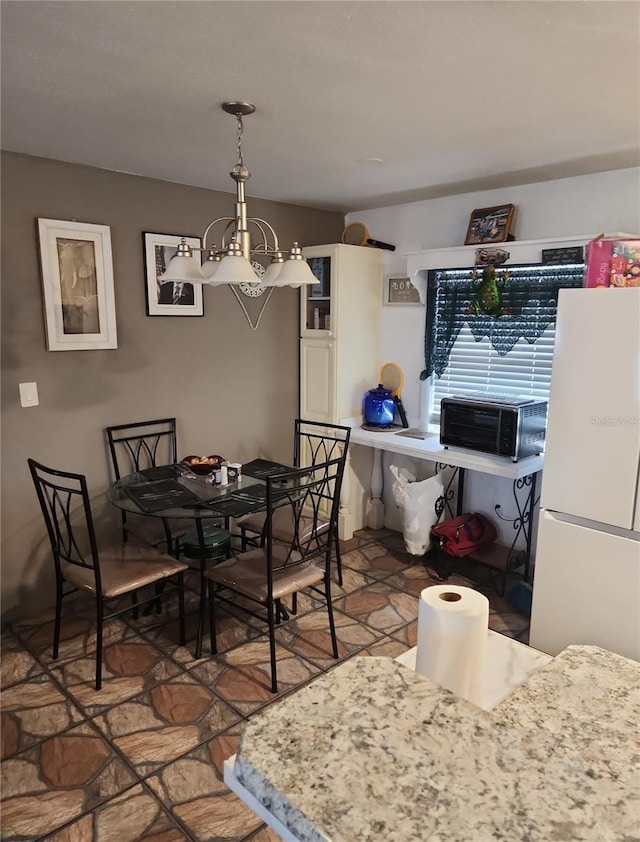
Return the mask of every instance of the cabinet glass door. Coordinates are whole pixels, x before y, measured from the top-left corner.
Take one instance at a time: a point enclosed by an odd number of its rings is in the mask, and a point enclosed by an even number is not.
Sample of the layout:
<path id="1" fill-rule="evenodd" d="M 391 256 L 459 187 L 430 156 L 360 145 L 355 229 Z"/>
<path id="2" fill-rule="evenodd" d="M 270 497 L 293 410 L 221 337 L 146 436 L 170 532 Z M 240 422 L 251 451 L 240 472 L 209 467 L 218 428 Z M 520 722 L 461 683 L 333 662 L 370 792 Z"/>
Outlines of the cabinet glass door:
<path id="1" fill-rule="evenodd" d="M 331 257 L 320 257 L 308 258 L 307 260 L 312 272 L 320 282 L 319 284 L 303 286 L 305 298 L 305 324 L 307 330 L 314 330 L 329 331 L 331 327 Z"/>

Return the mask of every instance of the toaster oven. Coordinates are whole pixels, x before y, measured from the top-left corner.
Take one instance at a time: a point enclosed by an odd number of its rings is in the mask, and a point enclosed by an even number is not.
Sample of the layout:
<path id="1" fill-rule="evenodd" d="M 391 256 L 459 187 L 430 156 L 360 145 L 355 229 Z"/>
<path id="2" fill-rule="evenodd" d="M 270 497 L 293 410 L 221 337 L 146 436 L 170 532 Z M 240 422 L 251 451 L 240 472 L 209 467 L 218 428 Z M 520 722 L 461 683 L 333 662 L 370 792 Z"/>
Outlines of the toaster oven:
<path id="1" fill-rule="evenodd" d="M 510 458 L 513 462 L 543 452 L 544 446 L 548 401 L 510 395 L 470 394 L 443 398 L 441 402 L 440 427 L 440 443 L 445 447 L 459 447 Z"/>

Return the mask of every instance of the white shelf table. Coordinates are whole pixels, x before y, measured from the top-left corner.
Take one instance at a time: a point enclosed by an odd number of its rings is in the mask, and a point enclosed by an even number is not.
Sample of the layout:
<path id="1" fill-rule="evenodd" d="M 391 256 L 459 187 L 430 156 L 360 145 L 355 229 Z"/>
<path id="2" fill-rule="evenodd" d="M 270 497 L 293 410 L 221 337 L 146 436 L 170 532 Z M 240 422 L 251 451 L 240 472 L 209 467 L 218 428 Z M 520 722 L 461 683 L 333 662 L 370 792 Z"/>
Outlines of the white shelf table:
<path id="1" fill-rule="evenodd" d="M 437 435 L 431 434 L 424 439 L 415 439 L 400 435 L 396 432 L 378 432 L 362 429 L 360 419 L 349 418 L 341 422 L 352 427 L 351 446 L 369 448 L 373 453 L 370 487 L 371 495 L 367 505 L 367 526 L 373 529 L 381 529 L 384 523 L 382 452 L 390 452 L 434 462 L 437 472 L 448 467 L 453 468 L 458 483 L 457 506 L 456 514 L 461 514 L 463 505 L 465 471 L 470 470 L 512 480 L 517 513 L 513 520 L 515 536 L 510 547 L 496 545 L 480 550 L 473 554 L 472 559 L 493 568 L 511 570 L 524 565 L 524 581 L 530 581 L 531 543 L 531 529 L 536 501 L 537 474 L 543 469 L 543 455 L 532 456 L 513 463 L 510 459 L 454 448 L 446 448 L 441 445 Z M 516 544 L 520 536 L 526 545 L 524 551 L 516 550 Z M 445 499 L 440 502 L 441 512 L 449 499 Z M 495 512 L 502 518 L 499 504 Z"/>

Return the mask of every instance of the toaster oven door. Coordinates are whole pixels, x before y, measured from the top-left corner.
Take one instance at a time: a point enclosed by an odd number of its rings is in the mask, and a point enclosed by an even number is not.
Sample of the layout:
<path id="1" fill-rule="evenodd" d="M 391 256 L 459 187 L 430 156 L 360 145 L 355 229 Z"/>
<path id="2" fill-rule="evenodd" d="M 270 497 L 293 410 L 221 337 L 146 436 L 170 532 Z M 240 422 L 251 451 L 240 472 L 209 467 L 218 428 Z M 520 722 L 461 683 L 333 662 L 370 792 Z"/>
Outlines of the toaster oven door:
<path id="1" fill-rule="evenodd" d="M 441 424 L 440 441 L 442 445 L 458 446 L 493 454 L 498 453 L 498 444 L 500 421 L 500 409 L 496 407 L 460 405 L 452 404 L 443 402 L 441 409 Z"/>

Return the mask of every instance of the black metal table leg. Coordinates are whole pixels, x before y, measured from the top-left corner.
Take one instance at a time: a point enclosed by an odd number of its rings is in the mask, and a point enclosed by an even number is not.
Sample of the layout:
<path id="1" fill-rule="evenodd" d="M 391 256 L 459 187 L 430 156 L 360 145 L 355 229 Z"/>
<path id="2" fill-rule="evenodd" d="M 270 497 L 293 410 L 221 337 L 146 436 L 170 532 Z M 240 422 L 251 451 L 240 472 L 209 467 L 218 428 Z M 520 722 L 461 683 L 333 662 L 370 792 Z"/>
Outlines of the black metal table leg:
<path id="1" fill-rule="evenodd" d="M 196 524 L 200 554 L 200 599 L 198 627 L 196 645 L 194 656 L 198 660 L 202 655 L 202 648 L 207 606 L 207 593 L 205 573 L 206 566 L 204 534 L 202 524 L 202 520 L 198 518 Z"/>
<path id="2" fill-rule="evenodd" d="M 525 531 L 526 539 L 526 551 L 525 560 L 524 579 L 527 583 L 531 583 L 530 572 L 531 553 L 532 533 L 532 527 L 536 502 L 536 496 L 537 474 L 531 474 L 532 482 L 529 497 L 529 505 L 528 518 Z"/>
<path id="3" fill-rule="evenodd" d="M 439 473 L 446 469 L 451 469 L 452 473 L 446 485 L 441 496 L 437 498 L 435 505 L 436 523 L 447 513 L 449 517 L 453 517 L 452 499 L 456 495 L 456 516 L 463 513 L 465 469 L 457 466 L 453 466 L 446 463 L 436 463 L 436 472 Z M 447 556 L 439 549 L 433 548 L 430 553 L 437 577 L 442 581 L 446 581 L 453 572 L 451 565 L 451 557 Z"/>
<path id="4" fill-rule="evenodd" d="M 536 496 L 537 474 L 535 473 L 516 479 L 513 483 L 513 493 L 517 511 L 516 517 L 508 518 L 502 515 L 500 503 L 494 507 L 496 515 L 504 522 L 511 522 L 515 534 L 508 553 L 505 574 L 524 565 L 523 578 L 524 582 L 530 582 L 531 545 L 532 541 L 532 529 L 535 507 L 538 502 Z M 516 549 L 516 544 L 521 535 L 524 539 L 525 549 Z M 522 493 L 523 489 L 527 491 L 522 500 Z"/>
<path id="5" fill-rule="evenodd" d="M 458 468 L 458 482 L 457 489 L 456 512 L 456 516 L 460 516 L 463 512 L 465 475 L 465 468 Z"/>

